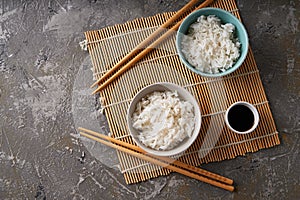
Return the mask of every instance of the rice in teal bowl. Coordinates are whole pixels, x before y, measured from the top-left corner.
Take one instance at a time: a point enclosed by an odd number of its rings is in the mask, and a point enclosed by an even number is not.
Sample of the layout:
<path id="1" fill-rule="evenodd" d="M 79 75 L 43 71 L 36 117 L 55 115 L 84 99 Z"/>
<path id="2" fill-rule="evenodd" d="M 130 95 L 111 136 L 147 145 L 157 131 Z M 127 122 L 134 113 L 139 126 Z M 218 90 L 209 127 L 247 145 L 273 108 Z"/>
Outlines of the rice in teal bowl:
<path id="1" fill-rule="evenodd" d="M 247 32 L 240 20 L 230 13 L 224 10 L 216 8 L 204 8 L 199 10 L 195 11 L 185 18 L 178 30 L 176 38 L 176 47 L 180 58 L 187 68 L 200 75 L 208 77 L 217 77 L 224 76 L 231 73 L 241 66 L 247 55 L 249 45 Z"/>

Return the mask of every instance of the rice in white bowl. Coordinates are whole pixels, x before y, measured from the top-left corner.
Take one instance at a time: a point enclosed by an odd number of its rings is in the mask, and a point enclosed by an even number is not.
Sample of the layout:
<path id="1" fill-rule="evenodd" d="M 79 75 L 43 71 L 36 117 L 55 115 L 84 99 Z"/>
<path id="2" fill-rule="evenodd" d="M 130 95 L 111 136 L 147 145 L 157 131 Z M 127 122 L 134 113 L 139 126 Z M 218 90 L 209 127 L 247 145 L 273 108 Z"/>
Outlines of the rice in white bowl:
<path id="1" fill-rule="evenodd" d="M 139 131 L 138 139 L 146 146 L 156 150 L 168 150 L 172 149 L 185 139 L 192 136 L 195 125 L 195 117 L 193 105 L 189 102 L 180 99 L 176 91 L 173 92 L 169 91 L 162 92 L 156 91 L 149 94 L 140 101 L 138 102 L 135 110 L 132 116 L 133 127 Z"/>
<path id="2" fill-rule="evenodd" d="M 188 34 L 183 37 L 181 45 L 182 45 L 182 52 L 189 63 L 195 67 L 199 71 L 211 74 L 215 74 L 226 70 L 234 65 L 235 61 L 239 58 L 240 54 L 240 43 L 237 38 L 234 37 L 235 26 L 230 23 L 225 24 L 221 24 L 221 20 L 217 17 L 213 15 L 205 16 L 203 15 L 198 18 L 196 22 L 191 25 L 188 31 Z"/>

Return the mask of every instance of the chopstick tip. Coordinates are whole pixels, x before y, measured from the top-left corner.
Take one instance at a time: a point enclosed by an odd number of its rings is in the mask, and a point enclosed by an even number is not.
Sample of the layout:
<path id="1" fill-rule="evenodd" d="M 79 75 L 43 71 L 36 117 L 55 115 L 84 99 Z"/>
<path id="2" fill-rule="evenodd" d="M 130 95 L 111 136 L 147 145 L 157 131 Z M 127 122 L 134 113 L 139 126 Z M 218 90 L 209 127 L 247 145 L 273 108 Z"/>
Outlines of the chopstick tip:
<path id="1" fill-rule="evenodd" d="M 97 93 L 97 90 L 94 90 L 91 94 L 93 95 Z"/>
<path id="2" fill-rule="evenodd" d="M 99 86 L 97 89 L 92 92 L 92 95 L 96 94 L 98 92 L 103 88 Z"/>
<path id="3" fill-rule="evenodd" d="M 95 87 L 98 83 L 98 81 L 94 82 L 90 87 L 91 88 Z"/>

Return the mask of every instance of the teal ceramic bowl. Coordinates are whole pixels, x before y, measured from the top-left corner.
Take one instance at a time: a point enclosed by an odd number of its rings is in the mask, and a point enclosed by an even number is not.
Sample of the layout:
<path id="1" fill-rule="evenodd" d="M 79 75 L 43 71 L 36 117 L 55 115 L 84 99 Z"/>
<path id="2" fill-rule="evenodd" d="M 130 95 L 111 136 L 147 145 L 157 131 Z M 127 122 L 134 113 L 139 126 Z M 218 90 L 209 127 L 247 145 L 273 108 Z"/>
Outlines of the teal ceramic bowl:
<path id="1" fill-rule="evenodd" d="M 204 8 L 193 12 L 184 19 L 178 30 L 176 37 L 176 46 L 180 59 L 188 69 L 202 76 L 209 77 L 219 77 L 227 75 L 233 72 L 240 67 L 245 59 L 248 52 L 249 44 L 248 36 L 247 32 L 245 28 L 239 19 L 229 12 L 222 9 L 214 8 Z M 186 59 L 182 51 L 181 45 L 183 36 L 188 32 L 190 25 L 197 21 L 197 19 L 202 15 L 206 16 L 210 15 L 214 15 L 220 19 L 222 24 L 230 23 L 235 26 L 235 35 L 238 39 L 241 44 L 240 51 L 240 55 L 233 66 L 225 71 L 213 74 L 206 73 L 198 70 L 191 65 Z"/>

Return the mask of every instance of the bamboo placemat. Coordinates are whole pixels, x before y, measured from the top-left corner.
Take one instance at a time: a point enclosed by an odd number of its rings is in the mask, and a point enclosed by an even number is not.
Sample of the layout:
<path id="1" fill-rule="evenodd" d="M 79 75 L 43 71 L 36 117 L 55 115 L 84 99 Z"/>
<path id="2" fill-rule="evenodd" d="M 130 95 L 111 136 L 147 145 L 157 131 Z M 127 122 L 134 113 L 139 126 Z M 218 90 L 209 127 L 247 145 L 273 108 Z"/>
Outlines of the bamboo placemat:
<path id="1" fill-rule="evenodd" d="M 251 48 L 243 65 L 235 72 L 223 78 L 207 78 L 194 74 L 183 66 L 176 52 L 174 32 L 172 37 L 162 44 L 111 84 L 99 93 L 100 95 L 112 136 L 126 142 L 134 143 L 127 128 L 126 119 L 126 114 L 130 101 L 139 90 L 148 85 L 157 82 L 171 82 L 183 86 L 196 98 L 199 103 L 203 117 L 200 134 L 192 146 L 177 159 L 181 161 L 196 166 L 205 163 L 231 159 L 249 152 L 253 152 L 280 144 L 279 138 L 259 74 L 258 69 Z M 89 52 L 93 64 L 94 78 L 97 79 L 155 30 L 175 13 L 169 12 L 146 18 L 140 18 L 126 23 L 104 28 L 100 30 L 85 32 Z M 258 128 L 252 133 L 245 135 L 234 134 L 225 126 L 224 119 L 225 110 L 236 101 L 247 101 L 255 105 L 259 112 L 260 120 Z M 127 183 L 134 183 L 162 175 L 168 175 L 170 171 L 135 158 L 118 151 L 121 170 Z M 229 11 L 241 20 L 235 0 L 218 0 L 211 7 L 218 7 Z"/>

